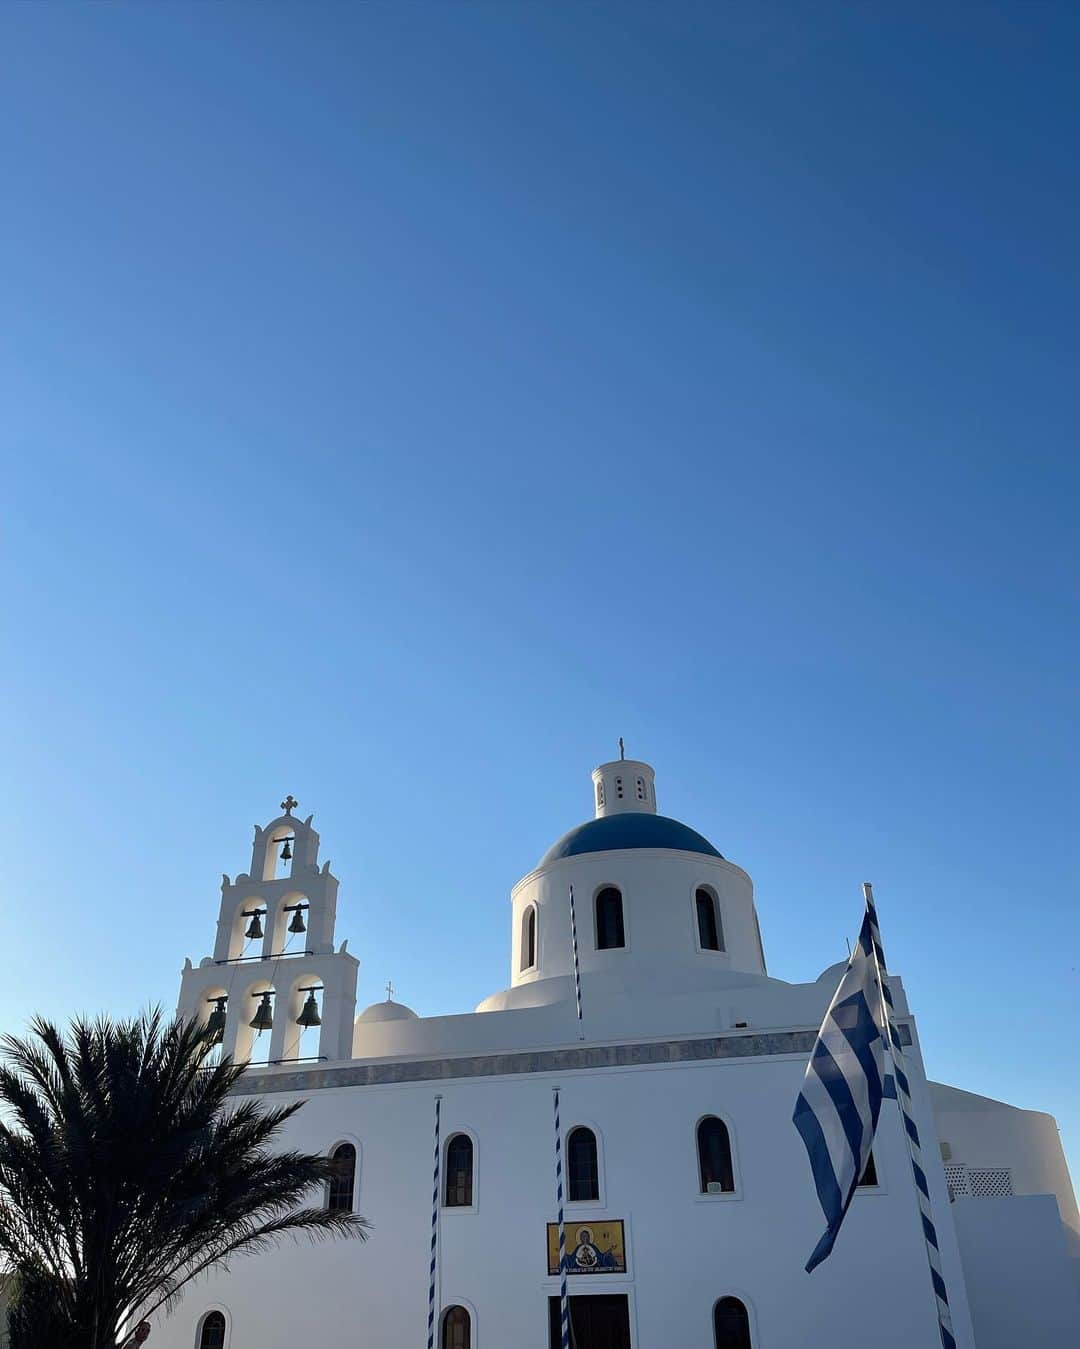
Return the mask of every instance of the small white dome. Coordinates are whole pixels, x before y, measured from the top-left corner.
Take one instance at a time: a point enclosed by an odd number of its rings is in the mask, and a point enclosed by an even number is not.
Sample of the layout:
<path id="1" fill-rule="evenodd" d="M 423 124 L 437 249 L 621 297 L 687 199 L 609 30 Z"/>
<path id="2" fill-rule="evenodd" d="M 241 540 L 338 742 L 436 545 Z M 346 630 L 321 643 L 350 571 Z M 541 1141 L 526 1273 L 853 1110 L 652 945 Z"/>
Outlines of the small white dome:
<path id="1" fill-rule="evenodd" d="M 397 1020 L 418 1019 L 417 1014 L 410 1008 L 405 1005 L 387 999 L 373 1004 L 366 1008 L 356 1019 L 356 1023 L 373 1023 Z"/>
<path id="2" fill-rule="evenodd" d="M 823 982 L 835 984 L 839 984 L 840 980 L 846 971 L 848 963 L 848 960 L 842 960 L 826 968 L 817 978 L 816 982 Z"/>

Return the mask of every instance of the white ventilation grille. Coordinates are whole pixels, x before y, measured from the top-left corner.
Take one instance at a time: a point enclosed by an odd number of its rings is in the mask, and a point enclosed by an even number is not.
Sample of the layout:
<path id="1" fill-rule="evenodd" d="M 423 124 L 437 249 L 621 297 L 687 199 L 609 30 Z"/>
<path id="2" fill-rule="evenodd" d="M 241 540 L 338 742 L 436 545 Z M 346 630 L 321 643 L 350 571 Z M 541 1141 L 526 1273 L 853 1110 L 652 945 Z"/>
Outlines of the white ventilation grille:
<path id="1" fill-rule="evenodd" d="M 1011 1171 L 1007 1168 L 971 1168 L 968 1174 L 971 1196 L 976 1197 L 994 1197 L 1011 1196 L 1013 1192 Z"/>
<path id="2" fill-rule="evenodd" d="M 951 1203 L 958 1197 L 971 1195 L 968 1183 L 967 1167 L 961 1164 L 947 1164 L 944 1168 Z"/>
<path id="3" fill-rule="evenodd" d="M 1014 1192 L 1010 1168 L 970 1168 L 964 1164 L 950 1163 L 943 1166 L 951 1202 L 960 1197 L 971 1197 L 975 1198 L 1012 1196 Z"/>

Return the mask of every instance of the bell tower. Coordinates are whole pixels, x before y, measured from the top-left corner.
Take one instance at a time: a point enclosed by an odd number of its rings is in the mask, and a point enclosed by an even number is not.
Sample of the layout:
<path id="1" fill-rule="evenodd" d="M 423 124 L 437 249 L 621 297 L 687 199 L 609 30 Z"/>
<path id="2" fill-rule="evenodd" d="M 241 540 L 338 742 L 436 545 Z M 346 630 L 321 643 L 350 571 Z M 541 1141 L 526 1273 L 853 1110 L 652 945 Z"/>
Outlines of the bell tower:
<path id="1" fill-rule="evenodd" d="M 319 835 L 312 827 L 313 815 L 301 820 L 292 814 L 298 804 L 290 794 L 281 804 L 282 814 L 264 827 L 256 825 L 250 869 L 231 880 L 224 874 L 214 951 L 195 967 L 188 959 L 182 972 L 178 1014 L 208 1020 L 219 1033 L 223 1052 L 239 1061 L 275 1065 L 351 1058 L 358 962 L 347 950 L 347 941 L 334 948 L 338 880 L 329 871 L 329 861 L 319 865 Z"/>

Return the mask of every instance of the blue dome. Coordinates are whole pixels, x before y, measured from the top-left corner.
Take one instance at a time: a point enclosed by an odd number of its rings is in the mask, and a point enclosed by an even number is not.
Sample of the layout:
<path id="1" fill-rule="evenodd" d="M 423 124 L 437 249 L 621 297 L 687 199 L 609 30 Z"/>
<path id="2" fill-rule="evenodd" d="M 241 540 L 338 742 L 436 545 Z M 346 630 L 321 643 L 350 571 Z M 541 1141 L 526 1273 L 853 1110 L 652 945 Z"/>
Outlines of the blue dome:
<path id="1" fill-rule="evenodd" d="M 576 855 L 613 850 L 642 848 L 682 850 L 722 858 L 722 854 L 700 834 L 682 823 L 667 817 L 645 813 L 628 812 L 591 820 L 572 829 L 549 848 L 539 863 L 541 867 L 560 859 Z"/>

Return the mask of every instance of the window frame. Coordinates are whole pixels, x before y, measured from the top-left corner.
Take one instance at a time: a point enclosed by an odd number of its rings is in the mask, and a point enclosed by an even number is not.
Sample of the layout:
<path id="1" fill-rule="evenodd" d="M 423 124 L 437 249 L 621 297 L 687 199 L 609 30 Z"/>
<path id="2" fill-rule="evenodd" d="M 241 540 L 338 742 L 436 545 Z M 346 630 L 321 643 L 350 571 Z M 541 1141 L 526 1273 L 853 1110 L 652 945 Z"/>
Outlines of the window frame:
<path id="1" fill-rule="evenodd" d="M 564 1133 L 563 1144 L 563 1151 L 566 1179 L 567 1209 L 580 1210 L 603 1210 L 606 1206 L 606 1193 L 603 1138 L 600 1130 L 592 1120 L 578 1119 L 573 1121 Z M 596 1146 L 597 1178 L 597 1199 L 570 1199 L 569 1141 L 572 1134 L 579 1129 L 586 1129 L 592 1134 Z"/>
<path id="2" fill-rule="evenodd" d="M 468 1300 L 458 1297 L 446 1300 L 445 1304 L 439 1314 L 439 1331 L 437 1341 L 438 1349 L 444 1349 L 445 1325 L 446 1319 L 450 1312 L 457 1308 L 465 1312 L 469 1323 L 469 1349 L 477 1349 L 476 1314 L 473 1306 Z"/>
<path id="3" fill-rule="evenodd" d="M 709 1324 L 711 1344 L 709 1349 L 717 1349 L 715 1322 L 716 1310 L 720 1302 L 726 1298 L 732 1298 L 740 1302 L 746 1312 L 749 1332 L 751 1349 L 756 1349 L 759 1343 L 758 1328 L 755 1308 L 753 1302 L 746 1293 L 737 1288 L 729 1288 L 714 1299 L 711 1305 L 709 1313 Z"/>
<path id="4" fill-rule="evenodd" d="M 202 1343 L 205 1324 L 211 1315 L 218 1314 L 224 1319 L 225 1327 L 223 1341 L 223 1349 L 229 1349 L 231 1338 L 231 1315 L 226 1307 L 220 1304 L 214 1304 L 203 1310 L 197 1319 L 195 1328 L 194 1349 L 202 1349 Z"/>
<path id="5" fill-rule="evenodd" d="M 854 1192 L 854 1197 L 863 1196 L 868 1197 L 887 1193 L 886 1178 L 886 1173 L 882 1163 L 881 1148 L 871 1148 L 871 1155 L 875 1169 L 876 1183 L 872 1185 L 857 1185 Z"/>
<path id="6" fill-rule="evenodd" d="M 478 1159 L 479 1149 L 477 1136 L 473 1130 L 463 1127 L 454 1127 L 447 1135 L 442 1145 L 440 1188 L 440 1214 L 474 1214 L 478 1212 Z M 447 1204 L 447 1185 L 449 1177 L 448 1157 L 451 1144 L 456 1137 L 466 1137 L 472 1145 L 471 1204 Z M 468 1305 L 462 1301 L 461 1305 L 468 1309 Z"/>
<path id="7" fill-rule="evenodd" d="M 519 930 L 518 976 L 535 973 L 539 967 L 539 925 L 538 906 L 535 900 L 527 902 L 522 912 Z M 526 936 L 530 915 L 532 923 L 532 961 L 528 964 L 523 963 L 527 945 Z"/>
<path id="8" fill-rule="evenodd" d="M 630 935 L 625 891 L 622 885 L 609 881 L 596 886 L 593 892 L 592 903 L 593 949 L 599 953 L 606 952 L 625 951 L 630 949 Z M 613 890 L 619 895 L 623 943 L 619 946 L 603 946 L 599 945 L 600 931 L 598 900 L 608 890 Z"/>
<path id="9" fill-rule="evenodd" d="M 728 956 L 720 898 L 716 887 L 707 882 L 696 882 L 693 887 L 691 895 L 692 927 L 696 951 L 711 956 Z M 711 900 L 714 920 L 719 946 L 715 948 L 702 945 L 698 907 L 698 892 L 705 893 Z"/>
<path id="10" fill-rule="evenodd" d="M 708 1203 L 737 1201 L 744 1197 L 742 1181 L 739 1164 L 735 1130 L 731 1118 L 725 1113 L 712 1107 L 700 1114 L 693 1125 L 692 1142 L 692 1154 L 694 1167 L 693 1176 L 696 1201 Z M 731 1161 L 732 1176 L 734 1188 L 729 1191 L 710 1193 L 702 1189 L 701 1168 L 698 1133 L 700 1127 L 707 1119 L 717 1119 L 726 1127 Z"/>
<path id="11" fill-rule="evenodd" d="M 571 1302 L 595 1296 L 624 1297 L 627 1309 L 631 1349 L 637 1349 L 639 1339 L 636 1312 L 636 1291 L 630 1272 L 630 1253 L 627 1249 L 628 1271 L 626 1276 L 605 1275 L 603 1279 L 603 1287 L 588 1286 L 578 1289 L 571 1286 L 569 1294 Z M 558 1300 L 558 1276 L 549 1276 L 544 1293 L 543 1312 L 549 1329 L 544 1341 L 545 1349 L 550 1341 L 551 1303 Z M 577 1281 L 589 1285 L 597 1282 L 589 1277 Z"/>
<path id="12" fill-rule="evenodd" d="M 327 1150 L 328 1159 L 333 1160 L 336 1153 L 342 1146 L 349 1146 L 354 1149 L 351 1205 L 349 1209 L 331 1210 L 356 1213 L 358 1204 L 361 1149 L 359 1142 L 353 1138 L 346 1135 L 337 1139 Z M 330 1188 L 332 1182 L 328 1180 L 324 1197 L 324 1206 L 329 1210 Z"/>

